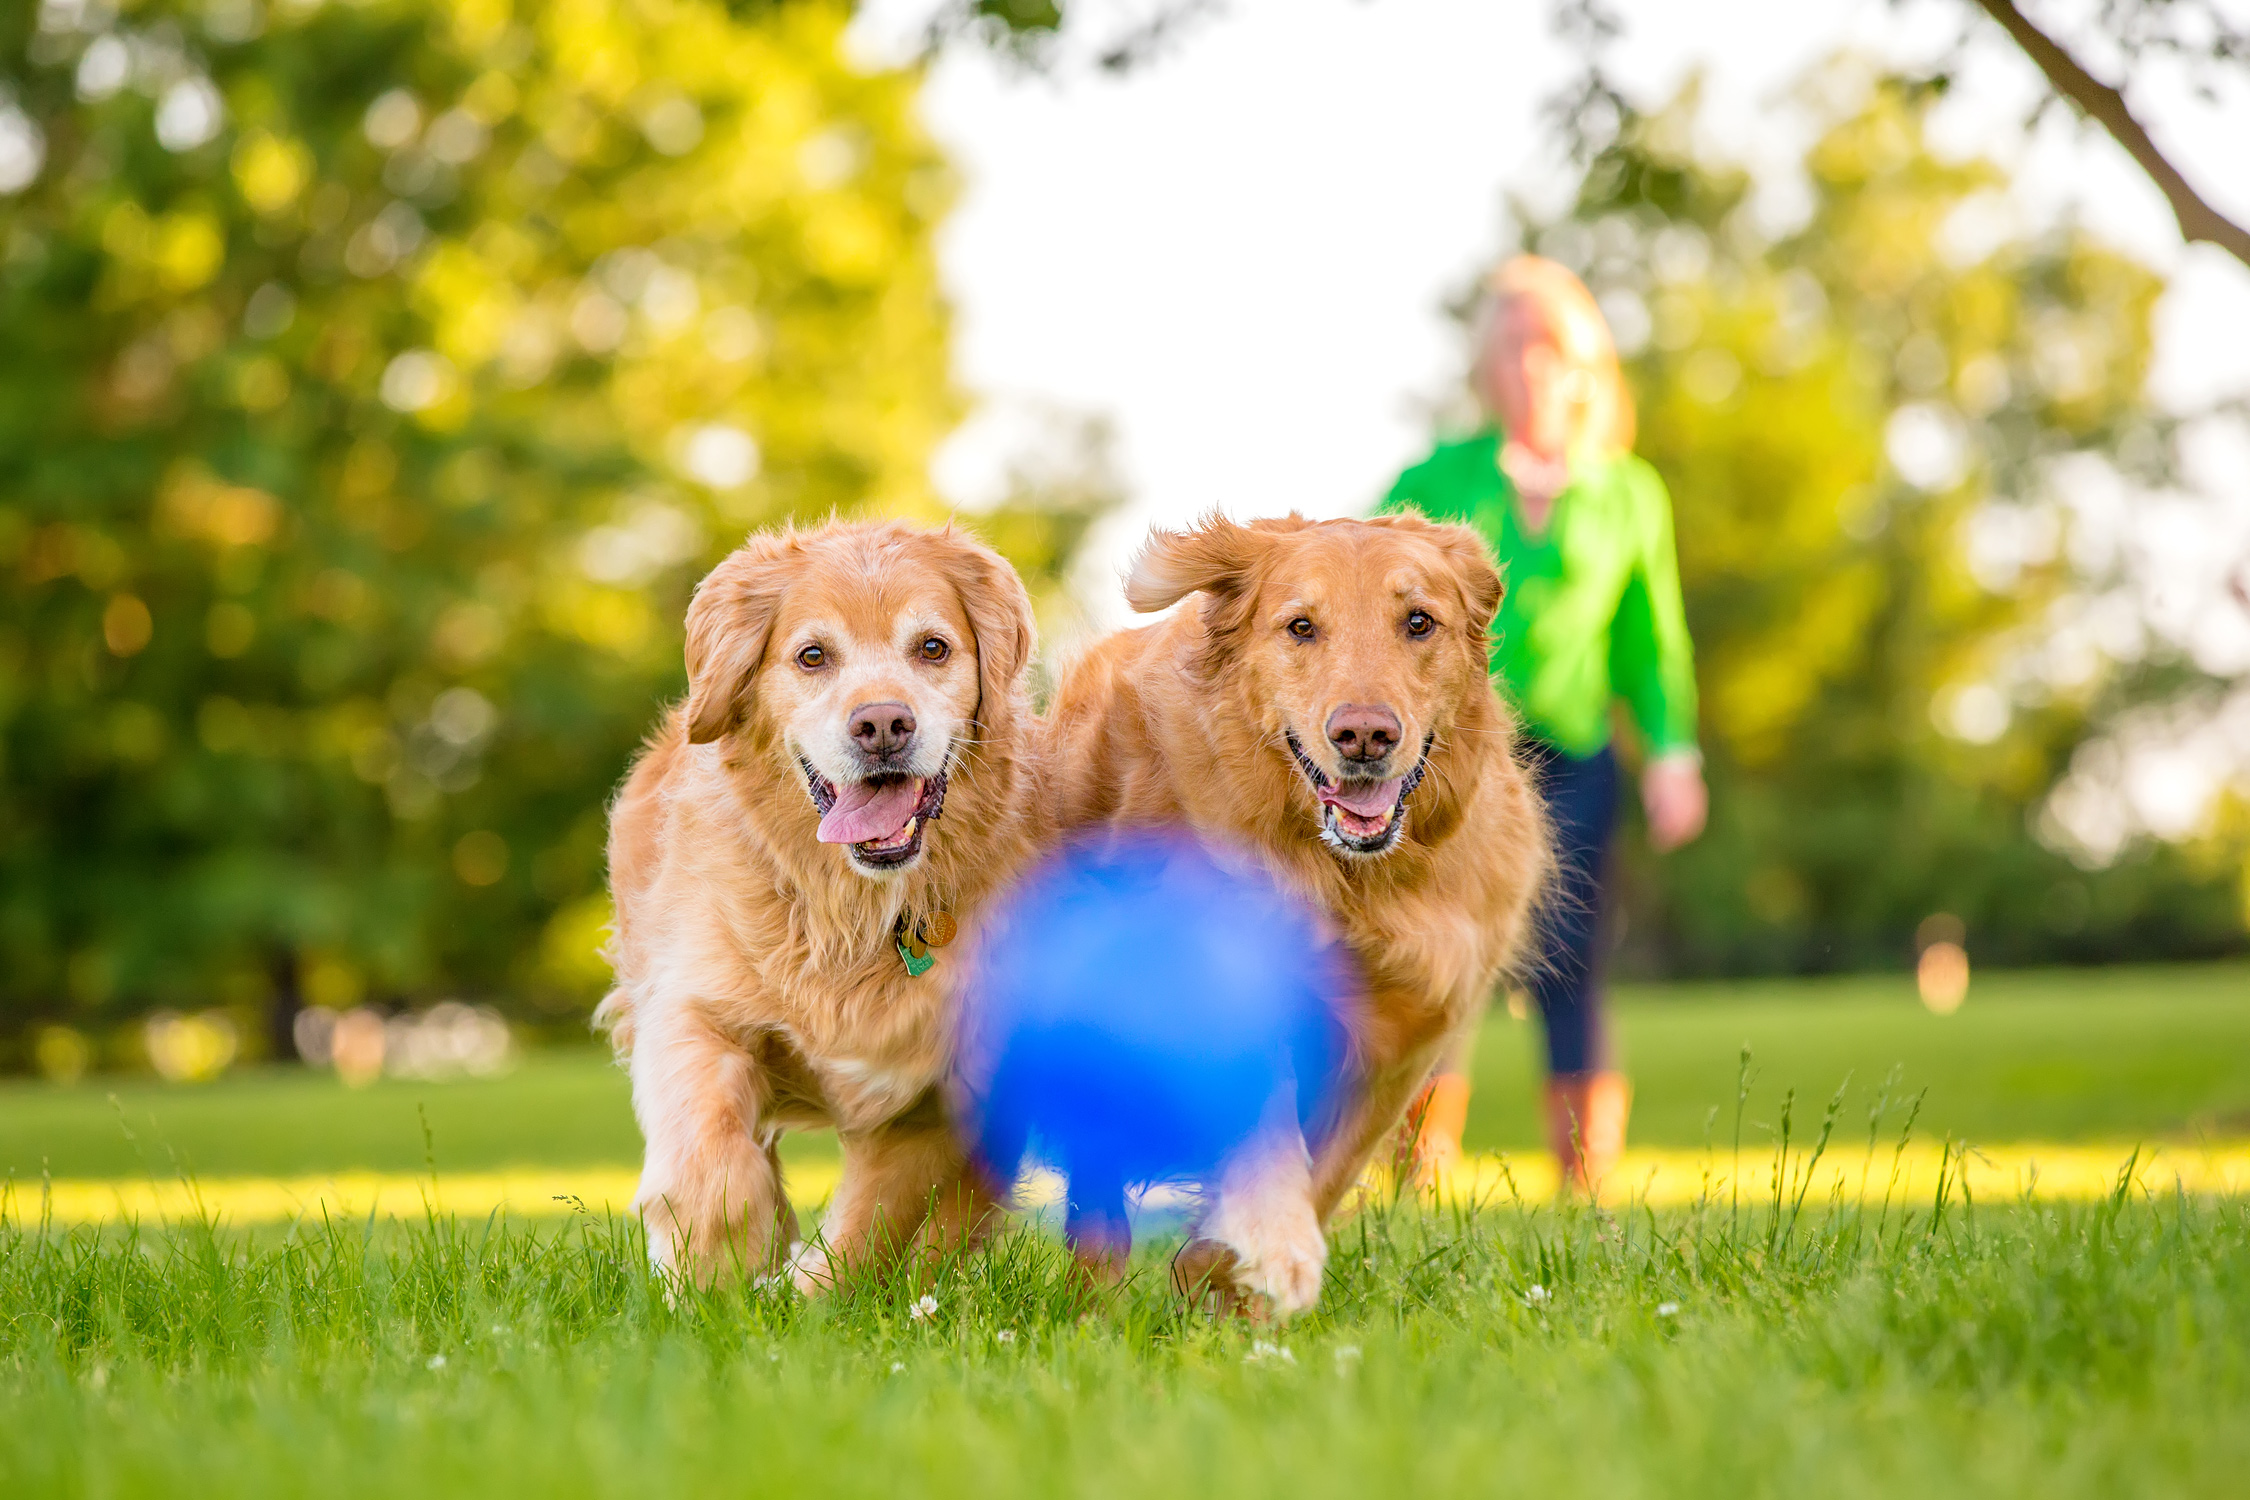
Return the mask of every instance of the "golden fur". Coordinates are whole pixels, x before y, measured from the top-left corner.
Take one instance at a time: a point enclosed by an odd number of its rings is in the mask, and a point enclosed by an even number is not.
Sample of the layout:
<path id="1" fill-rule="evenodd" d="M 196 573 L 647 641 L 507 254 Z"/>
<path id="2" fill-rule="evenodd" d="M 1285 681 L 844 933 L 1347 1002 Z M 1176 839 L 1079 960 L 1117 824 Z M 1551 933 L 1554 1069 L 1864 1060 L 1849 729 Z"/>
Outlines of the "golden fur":
<path id="1" fill-rule="evenodd" d="M 614 991 L 597 1016 L 628 1060 L 647 1154 L 636 1204 L 657 1264 L 704 1283 L 733 1267 L 756 1275 L 779 1267 L 795 1234 L 776 1145 L 781 1130 L 834 1124 L 841 1141 L 844 1173 L 817 1246 L 794 1263 L 800 1284 L 821 1285 L 843 1266 L 916 1240 L 929 1244 L 976 1233 L 993 1206 L 964 1163 L 941 1109 L 955 992 L 986 901 L 1032 855 L 1036 787 L 1025 745 L 1033 624 L 1027 594 L 1007 562 L 967 536 L 882 521 L 756 534 L 700 584 L 687 617 L 688 698 L 656 730 L 611 811 Z M 845 720 L 873 701 L 906 704 L 919 724 L 914 776 L 945 772 L 942 814 L 919 823 L 920 850 L 904 868 L 869 871 L 847 847 L 816 841 L 822 815 L 807 784 L 812 767 L 834 788 L 861 775 Z M 961 930 L 925 975 L 910 977 L 896 945 L 896 923 L 943 910 Z M 933 637 L 950 652 L 941 662 L 921 654 Z"/>
<path id="2" fill-rule="evenodd" d="M 1525 940 L 1528 910 L 1551 862 L 1541 803 L 1512 753 L 1513 722 L 1487 679 L 1487 631 L 1502 590 L 1487 547 L 1470 529 L 1401 516 L 1362 521 L 1209 521 L 1187 532 L 1154 534 L 1126 587 L 1134 608 L 1152 612 L 1200 594 L 1166 620 L 1102 640 L 1064 677 L 1052 714 L 1053 811 L 1058 829 L 1184 824 L 1215 844 L 1247 851 L 1330 920 L 1358 958 L 1367 990 L 1353 1024 L 1354 1098 L 1308 1150 L 1295 1136 L 1257 1141 L 1228 1166 L 1175 1274 L 1251 1310 L 1287 1315 L 1315 1301 L 1325 1258 L 1324 1227 L 1453 1035 L 1477 1013 Z M 1340 786 L 1345 767 L 1325 731 L 1348 706 L 1377 706 L 1397 717 L 1397 775 L 1428 745 L 1426 777 L 1400 802 L 1387 850 L 1359 853 L 1335 834 L 1288 737 Z"/>

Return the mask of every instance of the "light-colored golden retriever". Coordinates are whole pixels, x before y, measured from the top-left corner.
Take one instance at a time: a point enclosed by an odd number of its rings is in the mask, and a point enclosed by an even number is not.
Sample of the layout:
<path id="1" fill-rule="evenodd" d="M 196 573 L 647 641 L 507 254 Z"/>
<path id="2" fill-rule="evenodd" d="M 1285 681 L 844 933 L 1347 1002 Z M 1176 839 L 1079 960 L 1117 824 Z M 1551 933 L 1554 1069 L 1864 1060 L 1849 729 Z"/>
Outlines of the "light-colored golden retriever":
<path id="1" fill-rule="evenodd" d="M 1487 633 L 1503 588 L 1484 543 L 1470 529 L 1401 516 L 1362 521 L 1210 521 L 1183 533 L 1156 532 L 1137 560 L 1126 590 L 1134 608 L 1153 612 L 1200 594 L 1199 604 L 1099 643 L 1066 675 L 1052 712 L 1055 816 L 1059 829 L 1185 824 L 1217 846 L 1248 851 L 1327 918 L 1357 956 L 1368 991 L 1353 1022 L 1351 1101 L 1307 1143 L 1294 1130 L 1250 1143 L 1226 1167 L 1174 1269 L 1180 1284 L 1257 1314 L 1286 1316 L 1316 1301 L 1326 1257 L 1324 1227 L 1453 1035 L 1477 1013 L 1525 940 L 1529 910 L 1551 862 L 1541 804 L 1512 753 L 1512 720 L 1487 679 Z"/>
<path id="2" fill-rule="evenodd" d="M 785 1129 L 834 1125 L 844 1169 L 817 1246 L 795 1258 L 800 1285 L 822 1286 L 845 1266 L 901 1248 L 973 1235 L 993 1205 L 964 1162 L 942 1108 L 957 988 L 986 903 L 1031 855 L 1037 790 L 1026 748 L 1033 620 L 1024 587 L 1003 558 L 962 534 L 872 521 L 759 533 L 699 585 L 687 617 L 688 698 L 657 729 L 613 807 L 609 848 L 616 988 L 596 1016 L 630 1060 L 634 1106 L 647 1146 L 637 1201 L 658 1266 L 704 1283 L 734 1267 L 753 1275 L 779 1269 L 795 1236 L 776 1143 Z"/>

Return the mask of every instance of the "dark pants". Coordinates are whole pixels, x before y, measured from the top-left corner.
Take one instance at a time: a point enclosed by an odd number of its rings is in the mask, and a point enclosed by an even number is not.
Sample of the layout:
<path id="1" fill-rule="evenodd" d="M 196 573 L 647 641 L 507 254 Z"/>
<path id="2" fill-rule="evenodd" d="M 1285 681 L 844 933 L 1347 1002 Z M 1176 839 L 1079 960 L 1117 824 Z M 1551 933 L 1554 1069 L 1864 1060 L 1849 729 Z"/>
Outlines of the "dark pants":
<path id="1" fill-rule="evenodd" d="M 1619 773 L 1613 750 L 1607 746 L 1590 758 L 1578 759 L 1540 741 L 1525 741 L 1522 753 L 1546 800 L 1558 864 L 1555 880 L 1537 912 L 1538 960 L 1529 987 L 1544 1019 L 1550 1074 L 1584 1073 L 1609 1067 L 1609 1051 L 1601 1004 L 1602 980 L 1598 943 L 1607 850 L 1615 823 Z"/>

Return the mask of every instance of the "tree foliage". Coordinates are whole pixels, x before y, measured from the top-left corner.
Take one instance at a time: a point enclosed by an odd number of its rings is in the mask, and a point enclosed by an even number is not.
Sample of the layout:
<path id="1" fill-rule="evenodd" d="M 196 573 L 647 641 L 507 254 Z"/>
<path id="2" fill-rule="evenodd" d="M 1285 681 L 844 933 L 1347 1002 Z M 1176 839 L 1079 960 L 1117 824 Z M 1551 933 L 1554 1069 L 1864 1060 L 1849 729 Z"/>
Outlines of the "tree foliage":
<path id="1" fill-rule="evenodd" d="M 2123 89 L 2094 76 L 2066 45 L 2012 0 L 1976 0 L 1977 4 L 2039 70 L 2052 92 L 2048 99 L 2065 99 L 2084 117 L 2107 132 L 2165 197 L 2184 241 L 2214 244 L 2250 266 L 2250 233 L 2211 204 L 2165 154 L 2133 110 Z M 2212 0 L 2104 0 L 2099 17 L 2105 40 L 2132 65 L 2151 55 L 2185 63 L 2193 86 L 2207 97 L 2215 97 L 2210 75 L 2250 60 L 2250 35 Z"/>
<path id="2" fill-rule="evenodd" d="M 930 239 L 953 182 L 913 116 L 916 75 L 846 65 L 842 5 L 728 6 L 716 0 L 331 0 L 48 0 L 0 19 L 0 566 L 0 1001 L 15 1024 L 50 1016 L 88 1025 L 159 1002 L 269 1009 L 296 990 L 323 1004 L 466 990 L 571 1014 L 600 979 L 603 801 L 679 674 L 678 622 L 692 580 L 754 523 L 865 507 L 935 516 L 925 459 L 958 414 Z"/>
<path id="3" fill-rule="evenodd" d="M 1770 230 L 1750 176 L 1698 142 L 1695 87 L 1652 116 L 1630 114 L 1591 161 L 1566 217 L 1528 224 L 1525 245 L 1581 269 L 1633 350 L 1627 368 L 1643 402 L 1640 448 L 1674 488 L 1685 592 L 1699 659 L 1714 813 L 1706 838 L 1664 861 L 1633 855 L 1630 945 L 1638 963 L 1679 972 L 1857 966 L 1909 957 L 1916 924 L 1940 909 L 1963 918 L 1982 953 L 2012 959 L 2190 952 L 2239 942 L 2240 920 L 2226 876 L 2173 852 L 2148 852 L 2104 872 L 2083 871 L 2035 836 L 2039 803 L 2117 691 L 2119 664 L 2048 647 L 2055 607 L 2073 588 L 2055 476 L 2073 458 L 2160 467 L 2172 430 L 2144 393 L 2158 276 L 2073 227 L 2029 237 L 2005 229 L 2005 175 L 1990 161 L 1941 159 L 1924 134 L 1937 90 L 1839 62 L 1806 86 L 1813 99 L 1860 101 L 1830 116 L 1803 164 L 1807 211 L 1786 229 Z"/>

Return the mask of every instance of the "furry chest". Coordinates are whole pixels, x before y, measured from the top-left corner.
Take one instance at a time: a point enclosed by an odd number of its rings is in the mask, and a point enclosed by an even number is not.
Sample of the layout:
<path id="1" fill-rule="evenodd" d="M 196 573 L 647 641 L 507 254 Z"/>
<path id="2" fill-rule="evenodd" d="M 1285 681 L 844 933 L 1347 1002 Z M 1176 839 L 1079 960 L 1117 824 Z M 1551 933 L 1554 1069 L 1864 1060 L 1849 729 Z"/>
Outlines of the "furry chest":
<path id="1" fill-rule="evenodd" d="M 893 950 L 855 962 L 841 972 L 802 971 L 773 976 L 777 1015 L 767 1026 L 768 1033 L 797 1057 L 835 1123 L 846 1126 L 878 1123 L 905 1110 L 943 1078 L 948 1050 L 955 960 L 946 957 L 916 977 Z"/>
<path id="2" fill-rule="evenodd" d="M 1387 1007 L 1432 1013 L 1453 1020 L 1484 1000 L 1498 980 L 1502 957 L 1501 934 L 1478 922 L 1470 912 L 1438 903 L 1423 903 L 1403 920 L 1357 925 L 1347 939 L 1359 958 L 1370 990 L 1383 997 Z"/>
<path id="3" fill-rule="evenodd" d="M 899 1118 L 933 1095 L 943 1078 L 942 1058 L 932 1049 L 911 1049 L 903 1054 L 860 1055 L 809 1048 L 787 1027 L 761 1030 L 751 1045 L 767 1087 L 766 1116 L 785 1128 L 800 1129 L 833 1125 L 848 1130 L 870 1128 Z"/>

